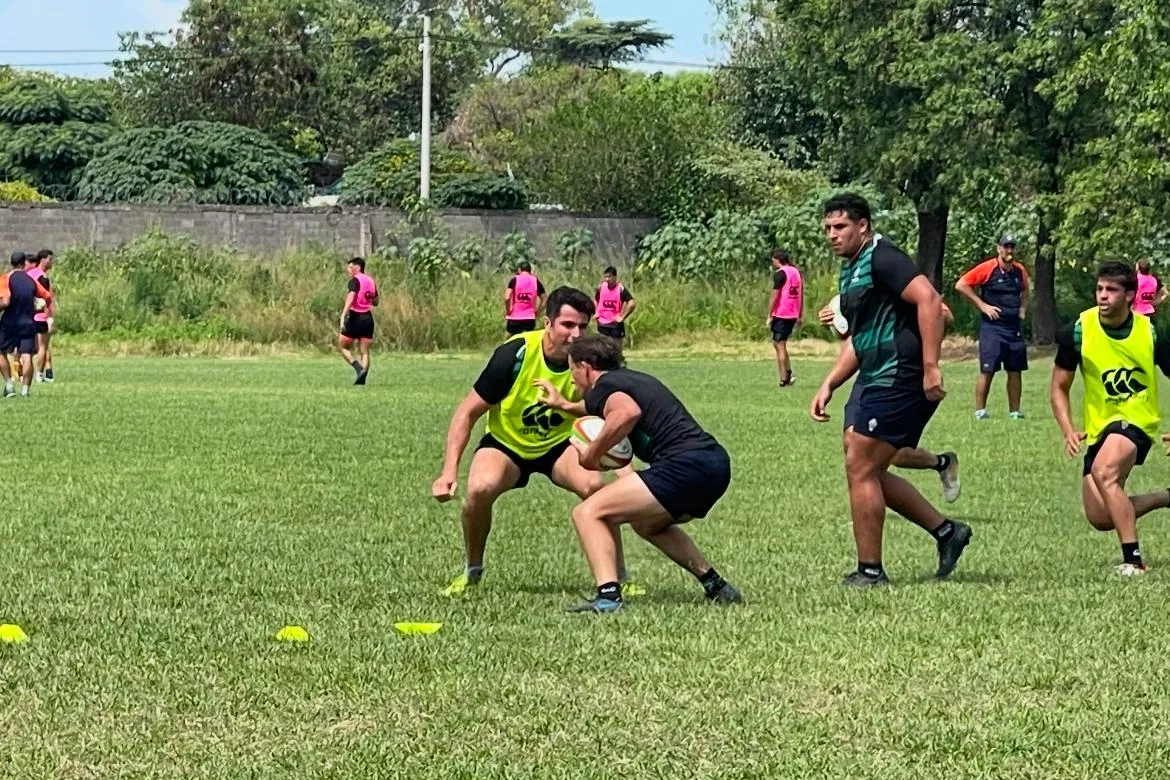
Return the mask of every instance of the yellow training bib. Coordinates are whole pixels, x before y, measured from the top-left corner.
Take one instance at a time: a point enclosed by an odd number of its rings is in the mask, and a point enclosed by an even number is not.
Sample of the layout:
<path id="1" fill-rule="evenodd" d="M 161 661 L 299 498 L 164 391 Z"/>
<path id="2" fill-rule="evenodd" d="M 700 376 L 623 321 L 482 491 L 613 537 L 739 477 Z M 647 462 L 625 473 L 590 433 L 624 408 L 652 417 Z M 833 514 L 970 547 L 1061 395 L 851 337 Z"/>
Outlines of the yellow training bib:
<path id="1" fill-rule="evenodd" d="M 540 389 L 533 384 L 534 380 L 541 379 L 547 381 L 559 390 L 568 401 L 575 402 L 581 400 L 568 369 L 558 372 L 549 368 L 545 361 L 543 350 L 544 331 L 540 330 L 513 337 L 526 342 L 518 359 L 521 363 L 510 393 L 502 402 L 488 411 L 487 430 L 496 440 L 521 457 L 528 460 L 539 458 L 567 439 L 571 431 L 574 418 L 547 406 L 539 401 Z"/>
<path id="2" fill-rule="evenodd" d="M 1097 307 L 1080 314 L 1082 374 L 1085 387 L 1084 398 L 1084 422 L 1088 444 L 1095 444 L 1106 427 L 1113 422 L 1124 421 L 1141 429 L 1153 440 L 1157 440 L 1160 432 L 1160 414 L 1154 353 L 1154 336 L 1150 321 L 1146 316 L 1134 313 L 1130 335 L 1123 339 L 1110 338 L 1100 323 Z"/>

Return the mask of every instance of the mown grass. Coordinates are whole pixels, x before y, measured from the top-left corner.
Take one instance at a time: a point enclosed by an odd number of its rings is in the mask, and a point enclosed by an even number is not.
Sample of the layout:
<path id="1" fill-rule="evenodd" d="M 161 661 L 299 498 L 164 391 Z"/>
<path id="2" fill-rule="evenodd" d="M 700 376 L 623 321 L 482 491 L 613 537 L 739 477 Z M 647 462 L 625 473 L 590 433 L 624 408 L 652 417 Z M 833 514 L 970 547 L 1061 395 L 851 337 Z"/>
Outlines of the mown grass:
<path id="1" fill-rule="evenodd" d="M 627 534 L 632 571 L 650 590 L 623 615 L 600 619 L 562 613 L 590 583 L 568 519 L 573 500 L 540 480 L 499 502 L 484 586 L 460 602 L 436 594 L 461 563 L 457 509 L 429 500 L 450 410 L 478 372 L 483 358 L 380 358 L 367 388 L 354 388 L 340 359 L 59 359 L 59 384 L 36 388 L 32 401 L 6 403 L 8 506 L 0 521 L 0 621 L 21 623 L 32 638 L 22 646 L 0 646 L 0 776 L 7 778 L 824 778 L 1099 778 L 1157 776 L 1170 754 L 1170 627 L 1164 618 L 1170 535 L 1163 510 L 1141 525 L 1151 573 L 1138 581 L 1115 578 L 1116 539 L 1090 531 L 1079 510 L 1079 463 L 1067 460 L 1045 404 L 1046 363 L 1025 377 L 1027 421 L 1009 424 L 996 386 L 993 421 L 978 424 L 969 415 L 973 365 L 947 367 L 951 395 L 927 432 L 926 446 L 961 452 L 965 491 L 952 512 L 975 526 L 976 538 L 951 583 L 933 583 L 934 547 L 922 532 L 891 518 L 885 559 L 896 585 L 882 593 L 843 593 L 837 582 L 853 563 L 837 425 L 812 424 L 805 408 L 826 363 L 798 360 L 796 389 L 779 392 L 768 361 L 694 359 L 641 362 L 671 384 L 734 457 L 734 485 L 710 518 L 691 527 L 703 549 L 749 599 L 743 609 L 710 609 L 695 582 Z M 1136 489 L 1167 485 L 1166 459 L 1157 452 L 1133 480 Z M 398 637 L 394 621 L 443 620 L 443 631 L 425 640 Z M 315 638 L 306 647 L 275 644 L 271 635 L 290 622 L 307 626 Z M 940 496 L 935 476 L 913 475 L 929 497 Z"/>

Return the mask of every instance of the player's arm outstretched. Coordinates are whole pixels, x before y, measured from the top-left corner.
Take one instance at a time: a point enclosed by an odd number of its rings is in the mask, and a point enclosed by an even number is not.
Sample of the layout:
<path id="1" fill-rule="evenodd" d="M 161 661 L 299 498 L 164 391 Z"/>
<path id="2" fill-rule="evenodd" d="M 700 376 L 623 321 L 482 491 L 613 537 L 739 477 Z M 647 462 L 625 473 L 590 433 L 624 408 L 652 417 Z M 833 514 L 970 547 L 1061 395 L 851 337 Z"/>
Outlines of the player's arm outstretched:
<path id="1" fill-rule="evenodd" d="M 453 414 L 448 430 L 442 472 L 432 485 L 432 496 L 440 502 L 445 502 L 455 497 L 459 467 L 462 454 L 470 439 L 471 431 L 476 422 L 490 410 L 491 406 L 473 388 L 459 405 Z"/>
<path id="2" fill-rule="evenodd" d="M 551 408 L 568 414 L 575 417 L 587 416 L 584 401 L 569 402 L 558 389 L 549 382 L 542 379 L 537 379 L 532 383 L 542 391 L 538 398 L 540 402 Z"/>
<path id="3" fill-rule="evenodd" d="M 822 385 L 812 400 L 810 407 L 810 417 L 819 422 L 827 422 L 830 418 L 826 410 L 832 398 L 834 392 L 857 372 L 860 366 L 859 360 L 853 346 L 851 336 L 844 341 L 844 343 L 837 360 L 826 377 Z"/>

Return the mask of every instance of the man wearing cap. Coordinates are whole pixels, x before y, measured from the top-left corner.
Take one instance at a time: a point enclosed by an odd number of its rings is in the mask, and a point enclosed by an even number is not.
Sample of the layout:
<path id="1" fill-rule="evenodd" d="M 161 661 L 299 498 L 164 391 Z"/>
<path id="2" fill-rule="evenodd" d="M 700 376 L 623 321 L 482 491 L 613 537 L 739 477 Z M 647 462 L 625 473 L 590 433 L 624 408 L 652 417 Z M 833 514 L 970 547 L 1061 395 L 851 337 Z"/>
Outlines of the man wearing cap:
<path id="1" fill-rule="evenodd" d="M 1028 272 L 1016 259 L 1016 238 L 1005 233 L 998 242 L 997 256 L 980 263 L 962 276 L 956 284 L 956 290 L 970 301 L 982 313 L 979 337 L 979 352 L 981 373 L 976 385 L 976 418 L 982 420 L 991 418 L 987 408 L 987 399 L 994 376 L 1002 367 L 1007 373 L 1007 387 L 1010 419 L 1021 420 L 1024 416 L 1021 410 L 1022 372 L 1027 370 L 1027 350 L 1022 334 L 1022 323 L 1027 314 Z"/>

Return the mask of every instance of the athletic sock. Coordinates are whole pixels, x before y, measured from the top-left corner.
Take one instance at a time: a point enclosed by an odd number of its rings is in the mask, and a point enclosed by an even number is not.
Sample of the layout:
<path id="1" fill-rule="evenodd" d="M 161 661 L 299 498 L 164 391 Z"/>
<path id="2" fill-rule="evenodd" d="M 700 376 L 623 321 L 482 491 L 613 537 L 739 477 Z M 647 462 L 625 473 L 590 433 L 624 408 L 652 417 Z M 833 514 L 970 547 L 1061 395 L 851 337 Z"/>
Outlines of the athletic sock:
<path id="1" fill-rule="evenodd" d="M 356 360 L 351 362 L 351 366 L 357 373 L 361 373 L 362 367 L 360 361 Z"/>
<path id="2" fill-rule="evenodd" d="M 883 566 L 881 562 L 865 562 L 859 561 L 857 567 L 858 573 L 868 577 L 876 579 L 881 577 L 885 574 Z"/>
<path id="3" fill-rule="evenodd" d="M 933 469 L 941 473 L 946 470 L 951 463 L 951 459 L 949 455 L 945 454 L 937 455 L 937 461 Z"/>
<path id="4" fill-rule="evenodd" d="M 44 373 L 45 378 L 51 380 L 54 378 L 53 373 L 53 368 L 47 368 Z"/>
<path id="5" fill-rule="evenodd" d="M 475 566 L 467 565 L 465 569 L 465 573 L 471 582 L 478 583 L 482 577 L 484 572 L 484 567 L 481 565 Z"/>
<path id="6" fill-rule="evenodd" d="M 942 524 L 936 528 L 930 531 L 935 540 L 940 542 L 950 537 L 954 530 L 954 524 L 949 520 L 945 520 Z"/>
<path id="7" fill-rule="evenodd" d="M 1138 541 L 1131 543 L 1121 543 L 1123 563 L 1130 564 L 1142 567 L 1143 563 Z"/>
<path id="8" fill-rule="evenodd" d="M 708 597 L 712 596 L 720 591 L 727 583 L 717 572 L 713 567 L 705 573 L 697 577 L 705 592 Z"/>
<path id="9" fill-rule="evenodd" d="M 619 602 L 621 601 L 621 590 L 619 582 L 607 582 L 597 587 L 597 598 L 600 600 L 605 600 Z"/>

